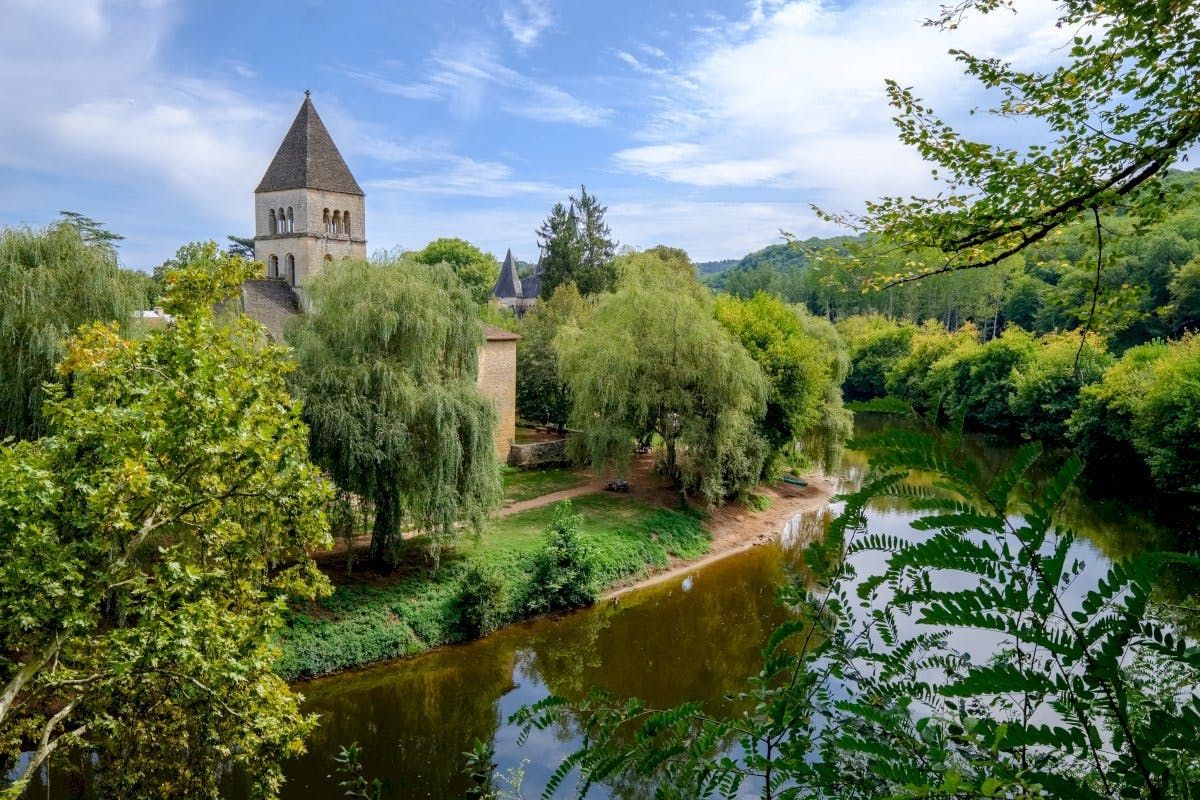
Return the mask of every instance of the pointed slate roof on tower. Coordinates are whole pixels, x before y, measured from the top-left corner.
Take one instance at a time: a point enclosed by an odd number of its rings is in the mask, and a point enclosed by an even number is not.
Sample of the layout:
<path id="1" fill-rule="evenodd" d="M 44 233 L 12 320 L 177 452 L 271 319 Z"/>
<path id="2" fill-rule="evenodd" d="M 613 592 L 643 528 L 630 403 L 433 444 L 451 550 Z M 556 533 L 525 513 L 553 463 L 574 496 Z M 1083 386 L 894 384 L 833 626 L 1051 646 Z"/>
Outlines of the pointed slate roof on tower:
<path id="1" fill-rule="evenodd" d="M 293 189 L 313 189 L 359 195 L 364 194 L 342 157 L 306 92 L 304 102 L 255 192 L 257 193 Z"/>
<path id="2" fill-rule="evenodd" d="M 492 291 L 492 295 L 498 298 L 523 298 L 522 283 L 510 248 L 504 261 L 498 279 Z"/>

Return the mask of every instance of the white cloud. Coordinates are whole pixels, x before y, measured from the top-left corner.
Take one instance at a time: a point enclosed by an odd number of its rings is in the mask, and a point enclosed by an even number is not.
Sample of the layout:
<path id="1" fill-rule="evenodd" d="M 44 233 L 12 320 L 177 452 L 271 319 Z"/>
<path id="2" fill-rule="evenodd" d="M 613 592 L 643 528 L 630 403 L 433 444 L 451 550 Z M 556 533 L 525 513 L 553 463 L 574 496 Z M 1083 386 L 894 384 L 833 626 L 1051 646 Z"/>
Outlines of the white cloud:
<path id="1" fill-rule="evenodd" d="M 430 58 L 431 69 L 425 77 L 416 81 L 401 81 L 370 72 L 346 70 L 345 74 L 379 91 L 409 99 L 446 101 L 460 117 L 475 119 L 488 108 L 495 106 L 508 113 L 537 121 L 565 123 L 588 127 L 600 125 L 613 114 L 611 109 L 580 100 L 554 84 L 531 77 L 506 65 L 497 57 L 489 43 L 478 39 L 467 43 L 439 49 Z"/>
<path id="2" fill-rule="evenodd" d="M 946 51 L 953 46 L 1015 59 L 1046 58 L 1064 35 L 1053 28 L 1054 6 L 1044 1 L 1015 15 L 1000 13 L 974 20 L 952 36 L 922 27 L 921 21 L 936 11 L 936 3 L 925 0 L 880 3 L 858 0 L 846 6 L 820 0 L 754 0 L 744 18 L 709 26 L 684 50 L 702 54 L 683 67 L 650 65 L 628 52 L 616 56 L 659 88 L 650 120 L 636 133 L 642 143 L 619 150 L 614 157 L 618 169 L 679 184 L 709 188 L 769 187 L 798 191 L 836 187 L 833 198 L 837 204 L 854 203 L 882 193 L 909 192 L 929 186 L 928 169 L 914 152 L 898 143 L 884 91 L 884 77 L 894 77 L 948 113 L 979 101 L 975 90 Z"/>
<path id="3" fill-rule="evenodd" d="M 374 196 L 377 192 L 403 192 L 407 194 L 441 195 L 463 197 L 506 198 L 522 195 L 553 197 L 565 196 L 570 190 L 544 182 L 519 179 L 510 166 L 495 161 L 481 161 L 459 156 L 446 156 L 443 160 L 448 162 L 444 167 L 404 177 L 389 178 L 370 181 L 367 186 Z"/>
<path id="4" fill-rule="evenodd" d="M 516 3 L 507 3 L 502 12 L 502 21 L 504 26 L 520 48 L 525 49 L 535 44 L 539 38 L 554 22 L 554 16 L 548 0 L 520 0 Z"/>
<path id="5" fill-rule="evenodd" d="M 157 54 L 173 22 L 173 7 L 151 0 L 114 4 L 93 0 L 8 0 L 0 33 L 0 107 L 10 110 L 0 128 L 0 167 L 43 176 L 43 183 L 61 188 L 40 193 L 56 206 L 96 215 L 129 237 L 122 251 L 133 263 L 145 266 L 175 248 L 190 219 L 191 238 L 246 229 L 250 193 L 269 158 L 279 129 L 291 111 L 261 104 L 214 81 L 185 78 L 163 71 Z M 136 199 L 95 211 L 96 192 L 77 194 L 87 182 Z M 173 228 L 169 221 L 138 213 L 138 209 L 152 208 L 177 216 L 169 244 L 148 239 Z M 23 215 L 31 212 L 7 191 L 3 202 Z"/>

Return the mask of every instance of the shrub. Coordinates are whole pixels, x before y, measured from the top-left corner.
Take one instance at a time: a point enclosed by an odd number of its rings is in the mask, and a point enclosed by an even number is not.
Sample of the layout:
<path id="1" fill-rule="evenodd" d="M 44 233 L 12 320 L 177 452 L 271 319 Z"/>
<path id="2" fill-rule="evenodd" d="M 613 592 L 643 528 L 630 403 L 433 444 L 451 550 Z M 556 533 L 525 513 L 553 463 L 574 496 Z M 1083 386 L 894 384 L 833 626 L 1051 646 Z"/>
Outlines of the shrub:
<path id="1" fill-rule="evenodd" d="M 849 348 L 851 368 L 843 388 L 847 397 L 853 399 L 867 399 L 884 395 L 887 390 L 886 376 L 889 369 L 908 353 L 910 342 L 917 329 L 912 324 L 898 322 L 879 315 L 872 314 L 850 317 L 839 323 L 838 330 Z"/>
<path id="2" fill-rule="evenodd" d="M 952 357 L 953 390 L 945 405 L 949 410 L 964 410 L 967 423 L 974 427 L 1000 433 L 1013 433 L 1019 430 L 1021 422 L 1012 411 L 1009 404 L 1009 398 L 1013 391 L 1015 374 L 1033 360 L 1037 349 L 1037 339 L 1018 327 L 1010 326 L 1002 335 L 985 343 L 977 348 L 963 348 Z"/>
<path id="3" fill-rule="evenodd" d="M 937 320 L 928 320 L 913 334 L 908 353 L 898 360 L 887 373 L 886 377 L 888 393 L 906 401 L 915 408 L 923 411 L 936 408 L 947 388 L 946 384 L 930 380 L 934 366 L 938 362 L 978 346 L 978 329 L 969 323 L 952 332 Z M 952 364 L 953 360 L 945 362 L 947 367 Z"/>
<path id="4" fill-rule="evenodd" d="M 508 591 L 506 583 L 497 568 L 489 564 L 477 562 L 467 568 L 463 578 L 462 587 L 458 600 L 460 621 L 467 634 L 474 637 L 483 636 L 499 628 L 504 622 L 507 615 L 508 599 Z"/>
<path id="5" fill-rule="evenodd" d="M 1167 343 L 1155 342 L 1131 348 L 1113 365 L 1106 370 L 1099 382 L 1083 387 L 1080 391 L 1078 406 L 1067 423 L 1067 432 L 1091 473 L 1096 476 L 1120 475 L 1123 482 L 1128 481 L 1131 471 L 1141 471 L 1141 478 L 1147 478 L 1148 474 L 1133 443 L 1133 429 L 1135 414 L 1142 401 L 1154 364 L 1166 355 L 1169 349 Z"/>
<path id="6" fill-rule="evenodd" d="M 1165 354 L 1151 365 L 1150 374 L 1141 402 L 1134 406 L 1133 442 L 1135 447 L 1144 459 L 1156 484 L 1161 489 L 1169 491 L 1200 491 L 1200 336 L 1190 335 L 1179 341 L 1170 343 Z"/>
<path id="7" fill-rule="evenodd" d="M 591 549 L 581 538 L 579 532 L 581 517 L 574 514 L 569 500 L 556 505 L 554 518 L 547 532 L 547 541 L 543 549 L 538 553 L 526 603 L 527 608 L 533 612 L 551 611 L 592 605 L 597 598 L 596 559 Z"/>
<path id="8" fill-rule="evenodd" d="M 1040 338 L 1032 360 L 1015 368 L 1012 392 L 1009 399 L 1010 410 L 1021 420 L 1022 432 L 1029 438 L 1045 442 L 1061 442 L 1066 436 L 1067 422 L 1079 404 L 1079 394 L 1082 387 L 1096 383 L 1113 360 L 1100 337 L 1090 333 L 1082 342 L 1077 332 L 1051 334 Z"/>

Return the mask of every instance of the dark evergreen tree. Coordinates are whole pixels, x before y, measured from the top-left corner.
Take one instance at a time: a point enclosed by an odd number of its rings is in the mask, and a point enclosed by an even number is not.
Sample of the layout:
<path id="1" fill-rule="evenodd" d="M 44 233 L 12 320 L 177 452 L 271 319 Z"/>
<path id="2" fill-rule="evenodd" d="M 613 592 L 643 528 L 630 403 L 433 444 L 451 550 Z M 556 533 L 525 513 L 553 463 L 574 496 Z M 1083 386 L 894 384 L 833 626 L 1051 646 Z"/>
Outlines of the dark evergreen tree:
<path id="1" fill-rule="evenodd" d="M 613 290 L 616 282 L 616 271 L 613 261 L 617 247 L 611 236 L 611 230 L 603 218 L 608 208 L 600 204 L 595 195 L 590 195 L 582 185 L 579 197 L 572 196 L 568 207 L 558 202 L 538 230 L 539 245 L 543 248 L 542 273 L 540 296 L 547 300 L 557 287 L 573 281 L 584 296 Z"/>

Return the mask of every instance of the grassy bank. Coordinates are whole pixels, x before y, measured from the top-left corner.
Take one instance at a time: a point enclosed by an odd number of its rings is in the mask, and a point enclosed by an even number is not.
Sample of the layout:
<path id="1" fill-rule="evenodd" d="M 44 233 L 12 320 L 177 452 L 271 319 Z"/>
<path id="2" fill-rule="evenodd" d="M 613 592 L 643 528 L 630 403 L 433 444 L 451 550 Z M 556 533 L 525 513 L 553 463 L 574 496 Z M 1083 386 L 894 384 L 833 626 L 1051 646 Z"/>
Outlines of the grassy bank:
<path id="1" fill-rule="evenodd" d="M 510 467 L 503 467 L 504 501 L 510 503 L 528 500 L 579 486 L 588 481 L 588 476 L 574 468 L 553 468 L 533 470 L 520 470 Z"/>
<path id="2" fill-rule="evenodd" d="M 510 622 L 525 618 L 534 563 L 545 542 L 545 532 L 554 517 L 554 506 L 544 506 L 494 520 L 483 536 L 467 538 L 443 556 L 440 568 L 434 573 L 424 564 L 419 542 L 410 542 L 400 570 L 391 577 L 340 585 L 330 597 L 292 614 L 282 639 L 284 652 L 278 670 L 287 679 L 310 677 L 376 661 L 418 653 L 437 646 L 471 638 L 471 633 L 461 621 L 460 604 L 465 575 L 473 565 L 493 571 L 504 586 L 501 620 Z M 583 517 L 579 535 L 592 551 L 600 591 L 666 566 L 670 557 L 695 558 L 708 551 L 709 536 L 696 516 L 652 507 L 626 498 L 592 493 L 574 500 L 574 511 Z"/>

